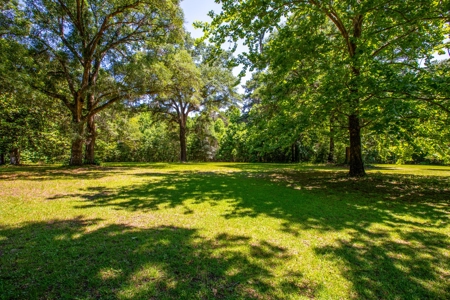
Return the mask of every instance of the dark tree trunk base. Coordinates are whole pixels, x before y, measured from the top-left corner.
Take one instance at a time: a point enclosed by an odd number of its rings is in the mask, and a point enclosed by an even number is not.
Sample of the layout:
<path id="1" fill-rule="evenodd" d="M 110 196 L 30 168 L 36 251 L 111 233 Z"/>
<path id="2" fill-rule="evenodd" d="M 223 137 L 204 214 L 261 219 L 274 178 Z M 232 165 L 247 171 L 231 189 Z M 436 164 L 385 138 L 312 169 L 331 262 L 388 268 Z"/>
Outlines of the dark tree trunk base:
<path id="1" fill-rule="evenodd" d="M 82 152 L 83 146 L 83 139 L 80 138 L 72 142 L 71 154 L 70 165 L 73 166 L 81 166 L 83 163 L 83 154 L 82 156 L 83 150 Z"/>
<path id="2" fill-rule="evenodd" d="M 186 134 L 186 130 L 185 126 L 181 125 L 180 126 L 180 160 L 182 163 L 187 162 L 187 151 Z"/>
<path id="3" fill-rule="evenodd" d="M 350 168 L 348 176 L 353 177 L 364 177 L 366 174 L 364 168 L 364 164 L 362 158 L 361 141 L 360 130 L 361 130 L 358 116 L 353 114 L 349 116 L 349 122 L 350 144 L 350 151 L 349 166 Z"/>
<path id="4" fill-rule="evenodd" d="M 20 152 L 18 148 L 15 148 L 10 151 L 10 164 L 13 165 L 19 165 L 21 164 L 20 157 Z"/>
<path id="5" fill-rule="evenodd" d="M 96 164 L 95 157 L 95 148 L 96 134 L 96 130 L 94 116 L 93 116 L 88 119 L 86 126 L 88 137 L 86 141 L 85 154 L 85 159 L 84 163 L 90 165 L 94 165 Z"/>
<path id="6" fill-rule="evenodd" d="M 83 163 L 83 147 L 84 141 L 83 137 L 84 133 L 84 124 L 80 122 L 79 122 L 74 124 L 74 125 L 76 132 L 75 131 L 76 137 L 72 141 L 71 152 L 71 156 L 70 160 L 69 165 L 74 166 L 81 166 Z"/>
<path id="7" fill-rule="evenodd" d="M 335 147 L 334 140 L 334 139 L 331 135 L 330 139 L 330 143 L 329 152 L 327 160 L 328 163 L 333 163 L 335 162 L 334 155 Z"/>

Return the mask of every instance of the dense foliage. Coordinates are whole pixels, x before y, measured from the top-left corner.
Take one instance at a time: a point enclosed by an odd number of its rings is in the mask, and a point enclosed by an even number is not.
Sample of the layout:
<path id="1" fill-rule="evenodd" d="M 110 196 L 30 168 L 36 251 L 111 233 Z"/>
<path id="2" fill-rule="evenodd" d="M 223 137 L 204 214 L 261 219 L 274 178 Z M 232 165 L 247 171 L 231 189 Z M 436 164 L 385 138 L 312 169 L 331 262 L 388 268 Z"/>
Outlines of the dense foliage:
<path id="1" fill-rule="evenodd" d="M 212 24 L 200 24 L 212 43 L 194 41 L 182 30 L 182 15 L 178 1 L 120 1 L 2 1 L 0 20 L 0 146 L 1 162 L 63 162 L 75 165 L 105 161 L 215 161 L 344 163 L 350 165 L 350 176 L 364 176 L 364 163 L 450 163 L 450 89 L 448 50 L 448 23 L 449 1 L 422 0 L 418 1 L 243 1 L 221 0 L 223 12 L 213 16 Z M 231 71 L 239 62 L 253 71 L 252 78 L 244 85 L 245 93 L 239 96 L 236 88 L 238 81 Z M 250 49 L 236 58 L 219 47 L 229 39 L 244 42 Z"/>

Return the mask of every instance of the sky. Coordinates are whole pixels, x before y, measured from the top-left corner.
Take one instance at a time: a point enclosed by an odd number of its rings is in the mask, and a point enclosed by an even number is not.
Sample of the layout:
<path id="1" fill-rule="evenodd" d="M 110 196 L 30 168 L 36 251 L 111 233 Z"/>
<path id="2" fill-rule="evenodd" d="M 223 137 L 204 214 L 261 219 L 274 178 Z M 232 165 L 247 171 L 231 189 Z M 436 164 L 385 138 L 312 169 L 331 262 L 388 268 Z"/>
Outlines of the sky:
<path id="1" fill-rule="evenodd" d="M 187 31 L 191 32 L 191 36 L 195 38 L 199 38 L 203 35 L 202 30 L 198 29 L 194 29 L 193 22 L 197 21 L 201 21 L 208 22 L 212 19 L 207 15 L 209 11 L 213 10 L 218 14 L 221 10 L 221 5 L 214 2 L 214 0 L 181 0 L 181 8 L 183 9 L 185 17 L 185 27 Z M 239 45 L 234 55 L 236 55 L 246 50 L 245 46 Z M 247 80 L 251 78 L 251 74 L 247 72 L 247 75 L 241 80 L 241 84 L 244 84 Z M 236 77 L 242 69 L 241 67 L 238 67 L 233 70 L 233 73 Z M 244 93 L 244 89 L 240 86 L 237 90 L 241 93 Z M 224 45 L 223 49 L 227 49 L 229 45 Z"/>
<path id="2" fill-rule="evenodd" d="M 221 11 L 221 5 L 215 3 L 214 0 L 182 0 L 181 5 L 185 15 L 185 28 L 191 33 L 194 38 L 198 38 L 202 36 L 202 31 L 198 29 L 194 29 L 193 24 L 194 21 L 211 21 L 211 18 L 207 17 L 208 12 L 212 10 L 218 13 Z"/>

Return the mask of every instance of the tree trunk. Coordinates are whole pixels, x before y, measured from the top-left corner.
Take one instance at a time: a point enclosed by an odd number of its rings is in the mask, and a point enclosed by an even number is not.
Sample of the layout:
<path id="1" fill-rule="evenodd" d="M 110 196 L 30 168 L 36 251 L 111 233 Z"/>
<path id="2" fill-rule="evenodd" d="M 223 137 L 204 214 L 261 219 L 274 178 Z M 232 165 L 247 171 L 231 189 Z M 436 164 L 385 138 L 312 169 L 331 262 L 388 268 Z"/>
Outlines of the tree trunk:
<path id="1" fill-rule="evenodd" d="M 295 157 L 296 155 L 296 151 L 295 153 L 296 149 L 295 144 L 294 142 L 291 146 L 291 162 L 295 162 L 296 157 Z"/>
<path id="2" fill-rule="evenodd" d="M 350 162 L 350 147 L 346 147 L 345 152 L 345 159 L 344 164 L 348 165 Z"/>
<path id="3" fill-rule="evenodd" d="M 353 19 L 353 38 L 348 40 L 349 54 L 353 61 L 351 67 L 354 78 L 350 83 L 351 99 L 352 97 L 351 106 L 352 109 L 349 118 L 350 150 L 349 168 L 350 166 L 349 175 L 351 177 L 362 177 L 366 175 L 362 158 L 361 131 L 359 116 L 359 91 L 357 81 L 357 79 L 360 75 L 360 68 L 357 57 L 358 56 L 357 47 L 357 40 L 361 37 L 364 19 L 363 15 L 357 14 Z"/>
<path id="4" fill-rule="evenodd" d="M 335 149 L 334 138 L 335 137 L 331 136 L 330 137 L 329 153 L 328 155 L 327 162 L 329 163 L 333 163 L 335 162 L 334 155 Z"/>
<path id="5" fill-rule="evenodd" d="M 95 151 L 96 129 L 94 116 L 90 116 L 92 117 L 89 117 L 86 124 L 87 136 L 85 150 L 85 164 L 89 164 L 91 165 L 95 164 Z"/>
<path id="6" fill-rule="evenodd" d="M 15 149 L 10 150 L 10 164 L 13 165 L 20 165 L 20 152 L 18 148 L 13 148 Z"/>
<path id="7" fill-rule="evenodd" d="M 4 153 L 0 153 L 0 165 L 6 164 L 5 163 L 5 157 Z"/>
<path id="8" fill-rule="evenodd" d="M 349 115 L 349 122 L 350 144 L 350 152 L 349 167 L 350 165 L 349 176 L 352 177 L 362 177 L 366 175 L 365 173 L 364 166 L 362 158 L 361 141 L 360 131 L 361 131 L 359 120 L 359 117 L 355 114 Z"/>
<path id="9" fill-rule="evenodd" d="M 186 128 L 185 124 L 182 123 L 184 122 L 180 122 L 180 130 L 179 134 L 180 140 L 180 161 L 183 162 L 187 162 L 187 152 L 186 133 Z"/>
<path id="10" fill-rule="evenodd" d="M 81 166 L 83 163 L 83 150 L 84 136 L 83 138 L 84 132 L 84 123 L 80 121 L 74 121 L 74 136 L 72 140 L 70 164 L 72 166 Z"/>
<path id="11" fill-rule="evenodd" d="M 334 119 L 332 116 L 330 119 L 330 142 L 329 149 L 328 160 L 327 158 L 328 163 L 333 163 L 335 162 L 334 155 L 335 150 L 334 135 L 334 129 L 333 127 Z"/>

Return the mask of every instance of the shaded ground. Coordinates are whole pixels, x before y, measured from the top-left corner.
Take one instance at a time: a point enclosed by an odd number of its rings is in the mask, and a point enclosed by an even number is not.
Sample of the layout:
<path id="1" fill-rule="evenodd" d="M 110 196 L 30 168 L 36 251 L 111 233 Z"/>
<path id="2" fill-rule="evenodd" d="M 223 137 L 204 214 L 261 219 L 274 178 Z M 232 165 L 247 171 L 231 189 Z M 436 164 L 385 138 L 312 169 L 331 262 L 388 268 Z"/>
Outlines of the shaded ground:
<path id="1" fill-rule="evenodd" d="M 284 165 L 217 164 L 205 167 L 201 164 L 189 166 L 148 165 L 144 167 L 115 167 L 92 170 L 75 170 L 55 169 L 2 173 L 2 179 L 32 181 L 38 178 L 43 182 L 56 180 L 84 182 L 73 192 L 57 188 L 41 200 L 40 205 L 61 205 L 70 212 L 83 216 L 63 218 L 50 214 L 46 221 L 25 221 L 15 225 L 3 222 L 0 232 L 0 294 L 3 299 L 46 298 L 77 298 L 234 299 L 343 298 L 388 299 L 450 299 L 449 180 L 444 176 L 420 176 L 396 174 L 373 174 L 363 179 L 350 179 L 338 168 L 320 167 L 289 168 Z M 123 184 L 117 177 L 132 179 Z"/>
<path id="2" fill-rule="evenodd" d="M 120 224 L 107 226 L 91 232 L 85 232 L 86 228 L 101 220 L 77 218 L 70 220 L 53 220 L 46 222 L 29 223 L 19 228 L 1 228 L 1 235 L 8 237 L 8 241 L 1 247 L 9 252 L 2 252 L 2 285 L 1 294 L 3 299 L 27 299 L 50 298 L 54 299 L 95 298 L 146 298 L 150 296 L 156 299 L 207 298 L 248 298 L 268 291 L 271 288 L 257 278 L 270 278 L 271 274 L 268 270 L 253 263 L 245 256 L 230 249 L 247 242 L 248 238 L 241 236 L 231 236 L 225 233 L 217 235 L 214 240 L 204 240 L 193 230 L 176 227 L 160 227 L 148 229 L 138 229 Z M 274 259 L 283 261 L 284 249 L 265 243 L 252 246 L 253 256 L 263 256 L 269 266 Z M 215 255 L 212 250 L 223 250 L 220 255 Z M 27 244 L 17 243 L 24 240 Z"/>

